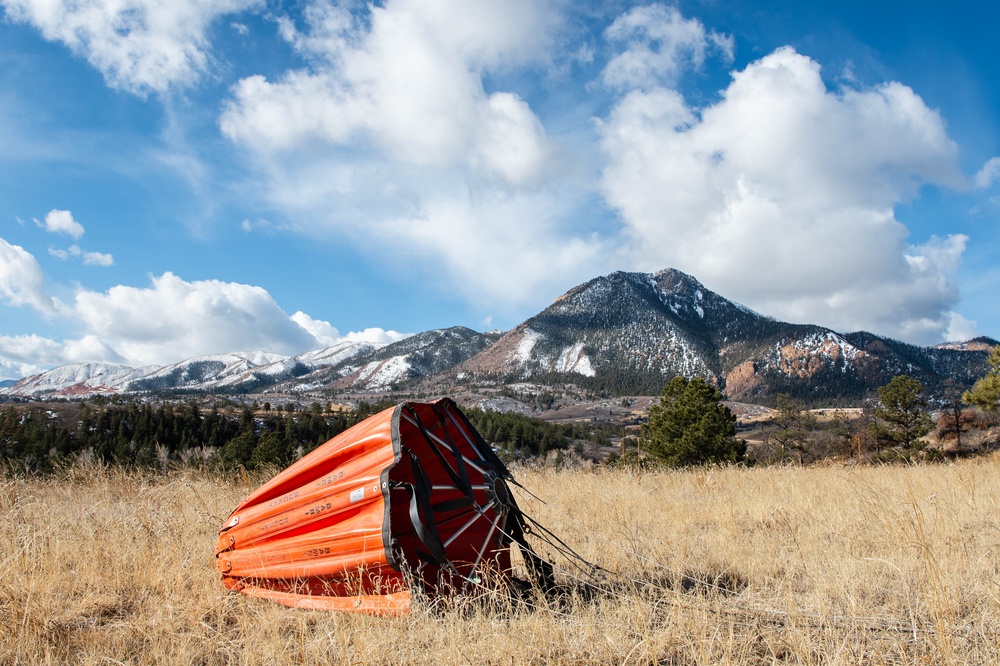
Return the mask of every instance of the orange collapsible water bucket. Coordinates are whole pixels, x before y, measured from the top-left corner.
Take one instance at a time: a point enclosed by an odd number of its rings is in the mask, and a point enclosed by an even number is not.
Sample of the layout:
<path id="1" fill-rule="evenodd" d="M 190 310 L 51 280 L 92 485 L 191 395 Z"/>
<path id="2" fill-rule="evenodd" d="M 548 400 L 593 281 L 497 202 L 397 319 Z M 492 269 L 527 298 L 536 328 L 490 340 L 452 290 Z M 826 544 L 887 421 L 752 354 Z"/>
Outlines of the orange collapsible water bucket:
<path id="1" fill-rule="evenodd" d="M 403 403 L 375 415 L 321 445 L 256 490 L 233 511 L 220 529 L 216 550 L 216 566 L 227 588 L 295 607 L 377 613 L 407 612 L 415 592 L 432 596 L 444 589 L 460 589 L 509 572 L 511 540 L 519 542 L 533 562 L 536 556 L 524 542 L 521 515 L 507 485 L 511 474 L 452 401 L 446 398 L 433 403 Z"/>

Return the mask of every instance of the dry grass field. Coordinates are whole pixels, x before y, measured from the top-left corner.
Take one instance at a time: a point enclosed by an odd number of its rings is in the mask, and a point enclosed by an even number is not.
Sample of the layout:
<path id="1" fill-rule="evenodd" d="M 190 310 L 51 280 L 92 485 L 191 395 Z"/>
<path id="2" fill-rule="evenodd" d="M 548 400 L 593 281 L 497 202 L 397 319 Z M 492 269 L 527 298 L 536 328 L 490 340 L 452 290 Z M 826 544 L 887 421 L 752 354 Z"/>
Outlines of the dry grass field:
<path id="1" fill-rule="evenodd" d="M 263 476 L 221 482 L 203 473 L 180 471 L 161 476 L 77 466 L 47 480 L 0 476 L 0 664 L 409 664 L 773 664 L 987 664 L 1000 662 L 1000 456 L 954 464 L 899 467 L 799 467 L 699 470 L 651 473 L 514 470 L 520 481 L 548 504 L 517 494 L 523 509 L 561 536 L 585 558 L 608 569 L 612 587 L 595 598 L 574 597 L 530 606 L 464 602 L 446 609 L 422 607 L 403 617 L 376 617 L 295 610 L 224 592 L 213 567 L 216 530 L 225 515 Z"/>

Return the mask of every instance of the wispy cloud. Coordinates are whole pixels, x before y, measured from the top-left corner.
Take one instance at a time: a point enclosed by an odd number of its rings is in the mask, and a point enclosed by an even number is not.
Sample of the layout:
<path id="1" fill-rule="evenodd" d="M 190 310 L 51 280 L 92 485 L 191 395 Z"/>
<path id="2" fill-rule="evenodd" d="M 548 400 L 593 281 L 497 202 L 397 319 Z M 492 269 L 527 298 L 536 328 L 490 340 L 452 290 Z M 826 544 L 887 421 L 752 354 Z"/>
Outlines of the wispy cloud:
<path id="1" fill-rule="evenodd" d="M 993 157 L 984 164 L 974 177 L 974 182 L 977 188 L 984 189 L 988 188 L 995 182 L 1000 179 L 1000 157 Z"/>
<path id="2" fill-rule="evenodd" d="M 631 9 L 613 22 L 605 31 L 606 39 L 615 44 L 624 44 L 625 48 L 608 62 L 603 72 L 603 82 L 612 87 L 630 89 L 676 84 L 683 71 L 701 68 L 708 53 L 715 53 L 727 63 L 732 62 L 734 55 L 734 42 L 733 37 L 708 30 L 698 19 L 685 19 L 678 9 L 660 4 L 652 4 Z"/>
<path id="3" fill-rule="evenodd" d="M 32 24 L 48 40 L 61 42 L 76 54 L 85 58 L 102 73 L 109 86 L 141 95 L 151 92 L 162 93 L 175 86 L 189 86 L 206 72 L 211 61 L 210 45 L 205 32 L 217 17 L 263 5 L 262 0 L 174 0 L 166 3 L 141 0 L 93 0 L 83 3 L 72 0 L 0 0 L 9 20 Z"/>
<path id="4" fill-rule="evenodd" d="M 49 248 L 49 254 L 54 257 L 61 260 L 66 260 L 73 257 L 80 258 L 85 265 L 92 265 L 106 267 L 111 267 L 114 263 L 113 254 L 105 253 L 85 251 L 75 244 L 66 249 Z"/>

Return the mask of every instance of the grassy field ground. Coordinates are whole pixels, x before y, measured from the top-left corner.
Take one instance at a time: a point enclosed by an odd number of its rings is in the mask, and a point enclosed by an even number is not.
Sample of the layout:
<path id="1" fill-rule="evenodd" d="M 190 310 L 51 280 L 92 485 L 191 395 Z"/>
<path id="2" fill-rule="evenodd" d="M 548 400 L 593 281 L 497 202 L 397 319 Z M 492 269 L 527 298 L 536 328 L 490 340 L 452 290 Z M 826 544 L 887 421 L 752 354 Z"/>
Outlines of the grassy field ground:
<path id="1" fill-rule="evenodd" d="M 446 610 L 421 607 L 406 616 L 385 618 L 295 610 L 225 592 L 214 569 L 213 546 L 221 519 L 265 476 L 220 481 L 203 473 L 180 471 L 161 476 L 77 466 L 49 479 L 0 476 L 0 664 L 266 664 L 323 663 L 346 664 L 607 664 L 987 664 L 1000 662 L 1000 456 L 951 464 L 887 467 L 790 467 L 645 473 L 639 478 L 625 471 L 514 470 L 520 481 L 548 504 L 518 494 L 522 508 L 565 539 L 583 557 L 608 569 L 615 586 L 595 599 L 572 598 L 534 607 L 459 603 Z"/>

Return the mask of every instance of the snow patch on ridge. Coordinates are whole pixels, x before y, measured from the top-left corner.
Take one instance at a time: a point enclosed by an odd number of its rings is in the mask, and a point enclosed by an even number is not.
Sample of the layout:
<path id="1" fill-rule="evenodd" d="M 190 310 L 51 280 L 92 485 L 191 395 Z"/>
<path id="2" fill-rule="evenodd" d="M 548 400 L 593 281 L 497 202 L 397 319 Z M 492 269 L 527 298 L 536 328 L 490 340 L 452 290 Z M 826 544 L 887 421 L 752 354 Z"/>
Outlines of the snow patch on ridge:
<path id="1" fill-rule="evenodd" d="M 384 361 L 375 361 L 367 364 L 361 368 L 357 380 L 353 382 L 356 386 L 360 384 L 371 390 L 391 390 L 392 385 L 405 378 L 412 367 L 406 355 L 393 357 Z"/>
<path id="2" fill-rule="evenodd" d="M 536 345 L 544 336 L 540 333 L 529 328 L 526 328 L 521 339 L 512 354 L 512 359 L 522 365 L 530 362 L 533 350 Z"/>
<path id="3" fill-rule="evenodd" d="M 558 372 L 575 372 L 582 375 L 590 377 L 595 376 L 595 372 L 587 355 L 583 353 L 584 343 L 580 342 L 564 349 L 561 353 L 557 361 L 554 369 Z"/>
<path id="4" fill-rule="evenodd" d="M 303 353 L 297 357 L 300 361 L 317 367 L 332 366 L 369 350 L 380 349 L 388 345 L 384 343 L 377 343 L 344 341 L 328 347 Z"/>
<path id="5" fill-rule="evenodd" d="M 37 395 L 51 393 L 55 394 L 64 391 L 76 395 L 86 395 L 92 393 L 118 392 L 132 380 L 154 371 L 159 370 L 159 366 L 147 366 L 136 370 L 128 366 L 102 363 L 79 363 L 61 366 L 39 374 L 24 378 L 9 387 L 0 389 L 0 394 L 17 395 Z"/>

